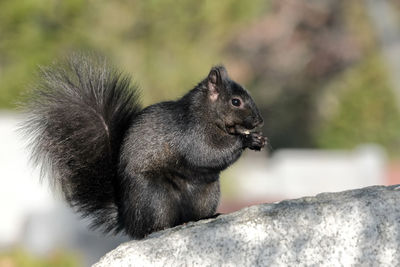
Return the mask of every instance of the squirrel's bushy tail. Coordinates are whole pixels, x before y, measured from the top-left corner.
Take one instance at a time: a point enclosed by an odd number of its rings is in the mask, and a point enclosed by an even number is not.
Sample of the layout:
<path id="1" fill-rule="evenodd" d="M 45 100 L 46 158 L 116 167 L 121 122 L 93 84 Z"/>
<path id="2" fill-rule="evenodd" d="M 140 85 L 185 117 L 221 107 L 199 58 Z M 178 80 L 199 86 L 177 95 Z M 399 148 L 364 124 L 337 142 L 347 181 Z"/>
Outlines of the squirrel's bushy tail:
<path id="1" fill-rule="evenodd" d="M 120 147 L 125 134 L 131 122 L 140 109 L 137 88 L 130 84 L 130 79 L 106 64 L 105 59 L 84 55 L 74 55 L 64 63 L 41 69 L 41 79 L 26 107 L 27 115 L 27 120 L 24 124 L 23 128 L 30 138 L 32 149 L 33 162 L 40 167 L 43 174 L 48 177 L 50 183 L 60 188 L 68 203 L 84 216 L 92 218 L 92 227 L 101 229 L 106 232 L 123 230 L 118 228 L 118 203 L 117 192 L 119 185 L 118 176 L 118 162 Z"/>

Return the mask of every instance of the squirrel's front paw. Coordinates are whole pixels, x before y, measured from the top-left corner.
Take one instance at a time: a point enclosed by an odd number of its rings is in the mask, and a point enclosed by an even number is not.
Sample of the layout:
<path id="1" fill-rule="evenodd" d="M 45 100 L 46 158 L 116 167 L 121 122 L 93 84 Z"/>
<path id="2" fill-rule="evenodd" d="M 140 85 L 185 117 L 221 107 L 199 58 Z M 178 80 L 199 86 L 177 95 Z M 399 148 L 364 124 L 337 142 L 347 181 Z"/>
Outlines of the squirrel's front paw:
<path id="1" fill-rule="evenodd" d="M 244 135 L 243 138 L 243 142 L 245 149 L 246 147 L 253 150 L 258 150 L 258 151 L 265 146 L 266 138 L 260 133 L 249 133 L 251 134 Z"/>

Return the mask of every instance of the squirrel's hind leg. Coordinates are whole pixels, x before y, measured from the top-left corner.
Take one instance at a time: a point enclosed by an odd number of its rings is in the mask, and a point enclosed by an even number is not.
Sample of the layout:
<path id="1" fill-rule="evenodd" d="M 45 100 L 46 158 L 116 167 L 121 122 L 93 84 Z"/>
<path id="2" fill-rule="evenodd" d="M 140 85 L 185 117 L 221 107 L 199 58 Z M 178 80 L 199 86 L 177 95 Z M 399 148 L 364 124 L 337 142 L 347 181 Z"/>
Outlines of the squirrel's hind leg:
<path id="1" fill-rule="evenodd" d="M 154 180 L 151 174 L 135 174 L 135 176 L 125 180 L 125 182 L 122 186 L 123 190 L 123 195 L 120 212 L 119 216 L 125 230 L 125 232 L 134 238 L 141 238 L 153 232 L 172 227 L 180 223 L 179 220 L 179 211 L 176 207 L 177 203 L 176 197 L 164 186 L 158 182 Z"/>

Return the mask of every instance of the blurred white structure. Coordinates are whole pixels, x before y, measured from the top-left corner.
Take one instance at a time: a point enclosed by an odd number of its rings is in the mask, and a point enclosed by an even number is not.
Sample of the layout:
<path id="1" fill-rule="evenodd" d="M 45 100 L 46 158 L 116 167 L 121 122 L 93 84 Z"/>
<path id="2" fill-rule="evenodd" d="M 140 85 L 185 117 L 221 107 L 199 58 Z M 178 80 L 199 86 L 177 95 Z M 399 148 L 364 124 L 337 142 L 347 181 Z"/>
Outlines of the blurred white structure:
<path id="1" fill-rule="evenodd" d="M 238 193 L 244 198 L 258 200 L 266 199 L 266 195 L 271 199 L 277 199 L 296 198 L 304 196 L 314 195 L 323 192 L 331 192 L 340 191 L 384 183 L 386 175 L 386 156 L 383 150 L 379 146 L 373 145 L 363 145 L 351 151 L 343 150 L 317 150 L 295 149 L 286 149 L 275 152 L 271 158 L 263 157 L 253 152 L 247 152 L 243 160 L 235 167 L 235 171 L 229 173 L 234 177 Z"/>
<path id="2" fill-rule="evenodd" d="M 49 190 L 47 184 L 40 184 L 38 171 L 34 171 L 28 162 L 29 154 L 25 147 L 26 142 L 22 139 L 22 135 L 16 132 L 20 118 L 15 114 L 2 112 L 0 116 L 0 208 L 1 215 L 0 224 L 0 250 L 15 246 L 21 246 L 33 253 L 42 255 L 60 249 L 65 249 L 79 254 L 83 260 L 84 265 L 89 266 L 95 262 L 106 253 L 128 239 L 123 237 L 106 237 L 100 233 L 91 231 L 87 228 L 87 222 L 79 219 L 77 215 Z"/>
<path id="3" fill-rule="evenodd" d="M 17 123 L 18 119 L 15 114 L 4 113 L 0 113 L 0 209 L 1 213 L 0 228 L 0 246 L 13 243 L 20 238 L 21 230 L 24 226 L 26 216 L 30 214 L 44 212 L 48 211 L 54 208 L 55 202 L 47 190 L 47 187 L 39 185 L 38 173 L 29 168 L 28 161 L 29 156 L 22 141 L 16 137 Z"/>

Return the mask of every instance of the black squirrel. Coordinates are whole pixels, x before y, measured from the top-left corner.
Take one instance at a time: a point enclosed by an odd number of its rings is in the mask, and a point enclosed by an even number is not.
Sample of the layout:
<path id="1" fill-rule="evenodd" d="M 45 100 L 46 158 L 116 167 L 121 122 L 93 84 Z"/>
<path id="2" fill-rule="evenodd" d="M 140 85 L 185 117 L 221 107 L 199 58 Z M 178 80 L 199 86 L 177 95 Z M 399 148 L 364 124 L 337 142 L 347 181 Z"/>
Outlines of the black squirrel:
<path id="1" fill-rule="evenodd" d="M 41 69 L 41 78 L 26 106 L 27 116 L 24 129 L 30 138 L 34 163 L 40 166 L 52 184 L 60 188 L 68 203 L 84 217 L 91 218 L 92 228 L 100 228 L 105 232 L 124 232 L 134 238 L 141 238 L 152 232 L 187 222 L 211 217 L 215 214 L 220 197 L 219 174 L 239 158 L 245 148 L 260 150 L 265 144 L 265 138 L 254 129 L 262 125 L 263 120 L 253 100 L 244 88 L 229 78 L 227 71 L 223 66 L 213 66 L 207 77 L 180 99 L 155 104 L 142 109 L 139 103 L 138 87 L 130 83 L 130 78 L 108 65 L 103 58 L 84 55 L 74 55 L 65 62 Z"/>

